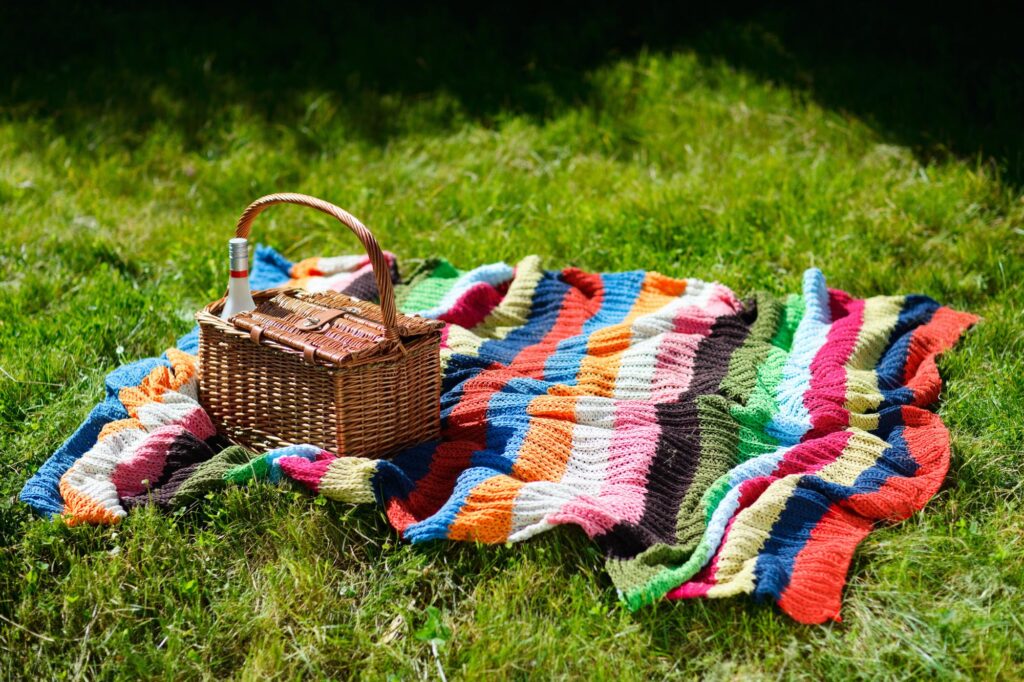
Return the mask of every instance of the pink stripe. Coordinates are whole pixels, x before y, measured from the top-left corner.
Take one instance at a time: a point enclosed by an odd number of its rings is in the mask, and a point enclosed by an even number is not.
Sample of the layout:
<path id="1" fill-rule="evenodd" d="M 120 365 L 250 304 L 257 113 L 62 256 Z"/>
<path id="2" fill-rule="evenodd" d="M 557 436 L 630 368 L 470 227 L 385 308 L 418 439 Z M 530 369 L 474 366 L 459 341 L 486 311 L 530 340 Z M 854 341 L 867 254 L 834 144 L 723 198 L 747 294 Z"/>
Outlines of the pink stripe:
<path id="1" fill-rule="evenodd" d="M 503 299 L 503 294 L 491 285 L 485 282 L 478 282 L 467 289 L 444 314 L 440 315 L 438 319 L 470 329 L 481 323 Z"/>
<path id="2" fill-rule="evenodd" d="M 338 457 L 326 451 L 322 451 L 317 454 L 316 459 L 312 462 L 303 457 L 293 456 L 279 458 L 277 461 L 282 470 L 288 477 L 301 483 L 315 492 L 319 492 L 321 482 L 331 465 Z"/>
<path id="3" fill-rule="evenodd" d="M 204 441 L 212 437 L 216 433 L 216 429 L 212 423 L 208 414 L 201 406 L 197 405 L 179 418 L 174 420 L 171 424 L 183 426 L 182 427 L 200 440 Z"/>
<path id="4" fill-rule="evenodd" d="M 348 287 L 354 281 L 359 277 L 368 271 L 372 271 L 371 266 L 364 266 L 352 272 L 329 276 L 328 288 L 333 291 L 342 291 Z"/>
<path id="5" fill-rule="evenodd" d="M 865 302 L 861 299 L 852 299 L 845 292 L 830 290 L 830 306 L 833 322 L 825 342 L 811 364 L 809 388 L 804 395 L 804 403 L 811 420 L 811 429 L 802 437 L 805 441 L 845 428 L 849 422 L 849 415 L 845 407 L 847 384 L 847 364 L 856 346 L 864 321 Z"/>
<path id="6" fill-rule="evenodd" d="M 164 470 L 169 451 L 176 439 L 186 432 L 185 428 L 176 424 L 155 429 L 136 447 L 131 457 L 118 463 L 112 472 L 111 479 L 120 498 L 142 494 L 158 481 Z"/>
<path id="7" fill-rule="evenodd" d="M 806 441 L 790 449 L 776 467 L 769 477 L 774 480 L 790 475 L 814 474 L 841 457 L 853 433 L 850 429 L 831 433 L 811 441 Z"/>
<path id="8" fill-rule="evenodd" d="M 548 517 L 550 523 L 571 523 L 579 525 L 590 536 L 606 533 L 619 522 L 637 523 L 643 515 L 647 476 L 655 454 L 660 434 L 655 405 L 639 401 L 616 401 L 613 435 L 609 444 L 608 460 L 604 472 L 605 482 L 596 496 L 580 495 L 563 505 L 559 512 Z M 566 468 L 572 469 L 572 454 Z"/>
<path id="9" fill-rule="evenodd" d="M 697 350 L 701 342 L 710 332 L 712 321 L 708 321 L 706 333 L 671 333 L 666 335 L 658 350 L 654 376 L 651 383 L 652 387 L 651 400 L 656 403 L 667 402 L 677 400 L 680 395 L 689 388 L 693 378 L 693 368 Z"/>
<path id="10" fill-rule="evenodd" d="M 620 520 L 629 523 L 638 523 L 643 515 L 649 469 L 656 453 L 661 433 L 656 407 L 651 403 L 632 401 L 619 401 L 616 405 L 615 425 L 610 447 L 606 478 L 600 496 L 622 512 Z"/>

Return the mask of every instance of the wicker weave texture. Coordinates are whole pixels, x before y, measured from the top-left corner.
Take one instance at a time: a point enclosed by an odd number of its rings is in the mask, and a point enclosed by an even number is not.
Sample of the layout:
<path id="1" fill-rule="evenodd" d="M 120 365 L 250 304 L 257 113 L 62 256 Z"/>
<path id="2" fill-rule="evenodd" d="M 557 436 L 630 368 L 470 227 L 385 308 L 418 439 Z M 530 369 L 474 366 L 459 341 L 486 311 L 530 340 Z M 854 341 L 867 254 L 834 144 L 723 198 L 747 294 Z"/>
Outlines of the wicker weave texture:
<path id="1" fill-rule="evenodd" d="M 339 219 L 357 234 L 371 258 L 381 297 L 380 307 L 333 292 L 311 295 L 274 289 L 253 294 L 259 308 L 276 297 L 294 296 L 292 310 L 319 307 L 359 310 L 359 324 L 378 325 L 382 335 L 371 345 L 347 356 L 330 353 L 319 354 L 313 362 L 299 350 L 219 319 L 224 300 L 214 302 L 195 315 L 200 329 L 200 400 L 221 433 L 233 442 L 258 449 L 306 442 L 345 456 L 382 457 L 406 447 L 440 436 L 440 324 L 397 314 L 387 263 L 373 235 L 360 222 L 340 208 L 306 195 L 280 194 L 262 198 L 250 206 L 239 221 L 238 236 L 248 236 L 253 217 L 273 203 L 293 203 L 313 207 Z M 341 332 L 347 318 L 337 320 Z"/>

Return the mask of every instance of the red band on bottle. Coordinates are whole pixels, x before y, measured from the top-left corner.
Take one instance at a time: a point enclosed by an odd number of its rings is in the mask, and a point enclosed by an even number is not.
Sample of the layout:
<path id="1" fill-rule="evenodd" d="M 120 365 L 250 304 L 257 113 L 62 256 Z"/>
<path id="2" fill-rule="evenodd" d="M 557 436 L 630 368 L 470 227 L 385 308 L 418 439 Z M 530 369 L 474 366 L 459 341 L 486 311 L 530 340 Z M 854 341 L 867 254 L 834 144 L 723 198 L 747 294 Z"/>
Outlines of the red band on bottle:
<path id="1" fill-rule="evenodd" d="M 230 270 L 230 278 L 248 278 L 248 270 Z"/>

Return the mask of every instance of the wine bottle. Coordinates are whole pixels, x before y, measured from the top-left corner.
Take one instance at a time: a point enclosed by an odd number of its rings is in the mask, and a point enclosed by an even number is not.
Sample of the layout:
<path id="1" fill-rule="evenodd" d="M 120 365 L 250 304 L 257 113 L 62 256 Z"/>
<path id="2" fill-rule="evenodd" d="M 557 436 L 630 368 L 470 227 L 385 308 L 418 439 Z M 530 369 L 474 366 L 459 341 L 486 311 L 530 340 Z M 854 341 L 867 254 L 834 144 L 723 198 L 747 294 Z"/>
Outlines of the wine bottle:
<path id="1" fill-rule="evenodd" d="M 232 238 L 229 242 L 230 272 L 228 291 L 224 306 L 220 316 L 222 320 L 227 320 L 234 315 L 254 309 L 256 306 L 250 291 L 248 272 L 249 259 L 248 254 L 248 240 L 243 238 Z"/>

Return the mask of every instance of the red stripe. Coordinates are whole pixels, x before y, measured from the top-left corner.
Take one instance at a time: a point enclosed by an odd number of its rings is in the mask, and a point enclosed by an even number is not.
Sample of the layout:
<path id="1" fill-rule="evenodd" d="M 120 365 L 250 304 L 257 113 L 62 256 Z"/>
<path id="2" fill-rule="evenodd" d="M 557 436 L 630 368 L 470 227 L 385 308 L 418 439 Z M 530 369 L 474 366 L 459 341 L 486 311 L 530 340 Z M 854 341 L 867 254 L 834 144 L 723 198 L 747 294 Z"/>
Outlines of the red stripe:
<path id="1" fill-rule="evenodd" d="M 815 525 L 805 545 L 796 556 L 789 583 L 777 600 L 781 609 L 799 622 L 807 624 L 820 624 L 830 619 L 840 621 L 839 615 L 842 591 L 855 549 L 873 528 L 872 520 L 856 514 L 833 504 Z"/>
<path id="2" fill-rule="evenodd" d="M 570 286 L 562 300 L 557 319 L 543 339 L 537 343 L 522 349 L 517 355 L 511 366 L 516 368 L 518 374 L 540 380 L 544 380 L 544 370 L 548 358 L 555 353 L 558 345 L 562 340 L 579 335 L 585 323 L 599 311 L 604 297 L 603 282 L 599 275 L 584 272 L 576 268 L 566 268 L 561 275 L 562 280 Z"/>
<path id="3" fill-rule="evenodd" d="M 841 596 L 849 566 L 857 546 L 869 532 L 876 521 L 894 522 L 907 518 L 924 506 L 938 490 L 948 470 L 950 453 L 948 431 L 937 414 L 912 406 L 905 406 L 901 411 L 905 425 L 902 436 L 911 456 L 920 466 L 911 477 L 891 475 L 877 490 L 855 494 L 844 500 L 833 501 L 795 558 L 789 583 L 778 599 L 781 608 L 798 621 L 806 623 L 820 623 L 830 618 L 838 620 Z"/>
<path id="4" fill-rule="evenodd" d="M 928 323 L 915 329 L 908 350 L 904 371 L 904 379 L 907 387 L 913 391 L 915 405 L 924 407 L 933 404 L 938 398 L 943 384 L 936 363 L 936 356 L 951 348 L 968 328 L 979 320 L 977 316 L 952 310 L 941 306 L 934 314 Z"/>
<path id="5" fill-rule="evenodd" d="M 248 278 L 248 270 L 230 270 L 230 278 Z"/>
<path id="6" fill-rule="evenodd" d="M 470 464 L 474 453 L 486 447 L 488 409 L 491 398 L 502 390 L 510 380 L 524 376 L 543 377 L 544 360 L 557 344 L 556 336 L 577 333 L 588 316 L 596 312 L 592 298 L 588 303 L 587 294 L 599 301 L 603 294 L 600 277 L 569 268 L 562 275 L 571 286 L 563 296 L 558 318 L 550 331 L 541 342 L 523 347 L 507 367 L 493 362 L 478 375 L 466 381 L 462 389 L 463 397 L 450 414 L 442 436 L 444 440 L 435 450 L 430 468 L 405 500 L 390 499 L 385 507 L 388 520 L 401 533 L 411 524 L 434 515 L 452 495 L 456 479 Z"/>

